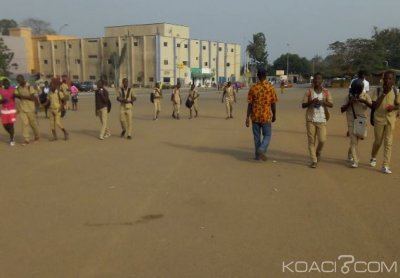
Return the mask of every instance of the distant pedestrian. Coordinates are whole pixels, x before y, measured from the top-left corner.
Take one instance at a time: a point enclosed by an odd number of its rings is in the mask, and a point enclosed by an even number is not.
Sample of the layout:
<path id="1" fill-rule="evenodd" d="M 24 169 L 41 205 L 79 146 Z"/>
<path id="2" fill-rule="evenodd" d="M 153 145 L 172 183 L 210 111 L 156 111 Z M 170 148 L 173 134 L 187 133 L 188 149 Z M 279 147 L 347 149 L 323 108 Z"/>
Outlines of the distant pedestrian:
<path id="1" fill-rule="evenodd" d="M 156 83 L 153 92 L 152 91 L 153 96 L 154 112 L 154 116 L 153 120 L 158 120 L 159 115 L 161 111 L 161 106 L 162 92 L 160 88 L 160 83 Z"/>
<path id="2" fill-rule="evenodd" d="M 285 81 L 283 80 L 281 80 L 280 85 L 280 89 L 282 95 L 284 93 L 285 85 Z"/>
<path id="3" fill-rule="evenodd" d="M 321 152 L 326 141 L 327 129 L 327 122 L 329 119 L 329 113 L 328 108 L 333 108 L 333 103 L 331 95 L 329 91 L 322 87 L 323 78 L 321 73 L 315 73 L 313 80 L 313 86 L 305 94 L 303 99 L 302 108 L 306 108 L 306 125 L 308 141 L 308 146 L 311 159 L 312 162 L 310 166 L 312 168 L 316 168 L 321 158 Z"/>
<path id="4" fill-rule="evenodd" d="M 15 146 L 15 140 L 14 136 L 15 132 L 14 128 L 14 124 L 16 121 L 16 116 L 17 110 L 16 112 L 15 93 L 15 88 L 11 87 L 8 79 L 4 79 L 2 82 L 3 84 L 3 88 L 0 87 L 0 103 L 2 104 L 1 115 L 1 119 L 4 129 L 8 132 L 9 136 L 9 142 L 10 146 Z"/>
<path id="5" fill-rule="evenodd" d="M 224 89 L 221 102 L 223 103 L 225 100 L 226 112 L 227 116 L 226 119 L 230 119 L 233 118 L 233 103 L 236 103 L 236 94 L 231 82 L 228 82 Z"/>
<path id="6" fill-rule="evenodd" d="M 272 130 L 272 122 L 275 122 L 276 118 L 276 106 L 277 98 L 274 87 L 270 83 L 266 81 L 267 73 L 266 69 L 260 69 L 257 74 L 259 81 L 249 89 L 247 100 L 248 104 L 246 121 L 245 123 L 246 127 L 250 127 L 250 118 L 252 122 L 252 129 L 255 147 L 255 160 L 259 160 L 260 158 L 265 161 L 268 157 L 266 155 L 271 138 Z"/>
<path id="7" fill-rule="evenodd" d="M 399 109 L 400 100 L 398 92 L 394 86 L 395 82 L 395 73 L 391 71 L 385 71 L 383 78 L 383 86 L 378 88 L 372 95 L 372 107 L 374 111 L 373 115 L 374 133 L 375 138 L 372 149 L 371 155 L 370 166 L 375 167 L 377 163 L 376 156 L 383 142 L 384 145 L 384 158 L 381 171 L 387 174 L 391 174 L 392 172 L 389 167 L 391 158 L 392 146 L 397 113 Z"/>
<path id="8" fill-rule="evenodd" d="M 366 72 L 363 70 L 359 70 L 357 74 L 357 78 L 354 78 L 350 83 L 349 89 L 351 88 L 351 84 L 356 80 L 361 79 L 363 82 L 364 87 L 363 88 L 363 92 L 369 94 L 370 89 L 370 85 L 368 81 L 366 79 Z"/>
<path id="9" fill-rule="evenodd" d="M 70 88 L 71 95 L 72 109 L 73 111 L 77 111 L 78 109 L 78 100 L 79 90 L 73 83 Z"/>
<path id="10" fill-rule="evenodd" d="M 190 111 L 190 115 L 189 119 L 192 119 L 192 114 L 193 116 L 192 110 L 196 111 L 195 112 L 195 118 L 198 117 L 198 102 L 199 94 L 197 90 L 196 89 L 195 85 L 191 85 L 191 88 L 188 97 L 188 101 L 192 102 L 191 103 L 191 105 L 189 109 Z"/>
<path id="11" fill-rule="evenodd" d="M 109 98 L 109 94 L 108 92 L 104 87 L 103 81 L 101 80 L 100 79 L 97 83 L 97 88 L 95 92 L 95 102 L 96 116 L 98 116 L 99 117 L 102 124 L 99 139 L 102 140 L 111 136 L 111 134 L 108 125 L 108 114 L 111 110 L 111 102 Z"/>
<path id="12" fill-rule="evenodd" d="M 122 137 L 124 137 L 127 131 L 127 139 L 131 139 L 132 137 L 132 111 L 133 103 L 136 99 L 135 95 L 134 94 L 133 88 L 128 86 L 128 79 L 124 78 L 122 81 L 123 86 L 118 89 L 117 94 L 118 96 L 116 100 L 120 102 L 120 121 L 122 129 L 121 136 Z"/>
<path id="13" fill-rule="evenodd" d="M 22 75 L 17 75 L 17 81 L 19 85 L 15 91 L 16 98 L 20 99 L 19 104 L 19 112 L 20 118 L 22 122 L 22 130 L 24 141 L 22 145 L 26 145 L 30 143 L 30 133 L 29 129 L 32 129 L 34 136 L 34 142 L 39 141 L 39 132 L 37 119 L 36 114 L 36 105 L 35 105 L 37 98 L 37 92 L 35 88 L 27 83 Z"/>
<path id="14" fill-rule="evenodd" d="M 45 117 L 48 118 L 48 109 L 50 104 L 49 103 L 47 100 L 48 100 L 48 96 L 50 92 L 50 89 L 48 81 L 45 81 L 44 85 L 39 96 L 39 100 L 41 105 L 43 106 L 45 114 Z"/>
<path id="15" fill-rule="evenodd" d="M 356 79 L 351 83 L 351 87 L 349 93 L 346 97 L 343 105 L 341 108 L 342 113 L 346 112 L 347 124 L 349 133 L 350 141 L 350 145 L 348 153 L 348 158 L 352 168 L 358 168 L 359 162 L 358 143 L 360 139 L 364 139 L 364 136 L 356 134 L 354 131 L 354 123 L 355 119 L 359 122 L 363 123 L 366 122 L 366 112 L 372 105 L 371 97 L 364 91 L 364 84 L 362 79 Z"/>
<path id="16" fill-rule="evenodd" d="M 174 88 L 173 93 L 171 97 L 171 100 L 173 104 L 173 110 L 172 117 L 175 119 L 179 120 L 180 118 L 180 107 L 182 103 L 180 91 L 181 86 L 179 82 L 176 86 L 176 88 Z"/>
<path id="17" fill-rule="evenodd" d="M 67 80 L 64 78 L 60 87 L 61 92 L 64 94 L 65 98 L 65 104 L 64 104 L 66 109 L 69 110 L 71 109 L 70 104 L 70 88 L 67 83 Z"/>

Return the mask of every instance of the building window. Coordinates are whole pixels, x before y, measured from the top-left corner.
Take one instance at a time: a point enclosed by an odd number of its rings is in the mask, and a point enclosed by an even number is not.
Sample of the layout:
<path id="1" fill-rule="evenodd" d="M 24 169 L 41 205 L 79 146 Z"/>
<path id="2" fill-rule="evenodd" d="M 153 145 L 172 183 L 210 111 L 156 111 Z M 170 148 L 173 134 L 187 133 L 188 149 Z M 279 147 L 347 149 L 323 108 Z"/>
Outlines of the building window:
<path id="1" fill-rule="evenodd" d="M 234 52 L 234 49 L 232 47 L 231 52 Z"/>
<path id="2" fill-rule="evenodd" d="M 72 44 L 68 44 L 68 46 L 71 50 L 72 47 Z"/>
<path id="3" fill-rule="evenodd" d="M 177 47 L 180 48 L 181 46 L 180 42 L 179 44 L 178 42 Z"/>
<path id="4" fill-rule="evenodd" d="M 214 43 L 213 46 L 216 46 L 216 43 Z"/>
<path id="5" fill-rule="evenodd" d="M 96 80 L 96 76 L 91 75 L 90 77 L 89 75 L 89 79 L 92 80 Z"/>
<path id="6" fill-rule="evenodd" d="M 44 49 L 43 45 L 40 45 L 40 49 Z"/>
<path id="7" fill-rule="evenodd" d="M 202 50 L 206 50 L 206 46 L 201 47 L 204 49 Z"/>
<path id="8" fill-rule="evenodd" d="M 77 75 L 73 75 L 73 77 L 71 77 L 75 80 L 78 80 L 79 78 L 79 76 Z"/>
<path id="9" fill-rule="evenodd" d="M 198 40 L 197 42 L 196 40 L 196 44 L 199 44 Z"/>
<path id="10" fill-rule="evenodd" d="M 196 60 L 199 60 L 199 57 L 196 57 Z"/>
<path id="11" fill-rule="evenodd" d="M 187 61 L 183 61 L 182 64 L 186 66 L 188 65 L 188 62 Z"/>
<path id="12" fill-rule="evenodd" d="M 95 59 L 99 58 L 98 57 L 97 55 L 88 55 L 88 58 Z"/>
<path id="13" fill-rule="evenodd" d="M 204 66 L 208 66 L 208 62 L 204 62 Z"/>
<path id="14" fill-rule="evenodd" d="M 97 40 L 88 40 L 89 43 L 97 43 L 99 41 Z"/>
<path id="15" fill-rule="evenodd" d="M 44 64 L 48 64 L 48 60 L 46 58 L 44 61 Z"/>
<path id="16" fill-rule="evenodd" d="M 55 64 L 60 64 L 60 60 L 58 59 L 57 58 L 55 62 L 57 63 Z"/>
<path id="17" fill-rule="evenodd" d="M 142 78 L 141 77 L 137 77 L 137 82 L 142 82 Z"/>
<path id="18" fill-rule="evenodd" d="M 107 63 L 108 61 L 108 64 L 111 64 L 112 63 L 111 59 L 108 59 Z"/>
<path id="19" fill-rule="evenodd" d="M 222 51 L 222 47 L 219 47 L 219 51 Z"/>
<path id="20" fill-rule="evenodd" d="M 103 47 L 107 47 L 107 42 L 103 42 Z"/>
<path id="21" fill-rule="evenodd" d="M 154 78 L 153 77 L 149 77 L 149 82 L 154 82 Z"/>
<path id="22" fill-rule="evenodd" d="M 226 66 L 229 67 L 230 65 L 230 63 L 227 63 Z"/>
<path id="23" fill-rule="evenodd" d="M 184 48 L 188 48 L 188 44 L 186 44 L 185 43 Z"/>
<path id="24" fill-rule="evenodd" d="M 168 60 L 164 60 L 164 65 L 168 65 Z"/>
<path id="25" fill-rule="evenodd" d="M 134 46 L 138 47 L 136 46 L 138 46 L 138 42 L 136 40 L 134 43 Z"/>
<path id="26" fill-rule="evenodd" d="M 75 63 L 77 64 L 81 64 L 81 60 L 79 59 L 75 59 Z"/>
<path id="27" fill-rule="evenodd" d="M 54 49 L 57 49 L 59 47 L 56 45 L 54 45 Z"/>
<path id="28" fill-rule="evenodd" d="M 167 47 L 168 45 L 168 43 L 166 42 L 164 42 L 164 46 Z"/>
<path id="29" fill-rule="evenodd" d="M 213 61 L 216 61 L 216 58 L 213 58 Z"/>
<path id="30" fill-rule="evenodd" d="M 118 40 L 116 43 L 117 48 L 119 45 Z"/>

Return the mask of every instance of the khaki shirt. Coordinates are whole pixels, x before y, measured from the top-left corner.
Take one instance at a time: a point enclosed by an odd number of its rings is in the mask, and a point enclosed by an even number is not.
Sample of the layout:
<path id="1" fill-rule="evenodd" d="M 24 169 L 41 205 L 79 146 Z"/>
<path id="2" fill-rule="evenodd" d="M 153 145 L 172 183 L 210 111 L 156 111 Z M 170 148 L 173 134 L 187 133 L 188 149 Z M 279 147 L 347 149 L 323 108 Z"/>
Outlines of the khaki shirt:
<path id="1" fill-rule="evenodd" d="M 396 121 L 397 111 L 397 110 L 390 112 L 387 111 L 387 106 L 389 105 L 394 106 L 395 104 L 395 97 L 396 99 L 396 103 L 400 102 L 399 94 L 397 92 L 397 98 L 394 93 L 393 88 L 384 98 L 382 101 L 381 105 L 375 110 L 374 117 L 374 122 L 377 124 L 385 125 L 389 123 L 392 126 L 394 126 Z M 374 103 L 383 92 L 383 88 L 380 88 L 380 92 L 378 95 L 378 90 L 375 90 L 372 95 L 372 100 Z"/>
<path id="2" fill-rule="evenodd" d="M 29 113 L 35 112 L 35 101 L 31 100 L 24 99 L 20 99 L 18 107 L 18 110 L 22 112 Z M 32 96 L 37 97 L 37 91 L 31 86 L 27 84 L 23 87 L 19 86 L 16 90 L 17 95 L 25 96 L 26 97 L 30 97 Z"/>
<path id="3" fill-rule="evenodd" d="M 50 109 L 54 111 L 59 111 L 62 104 L 62 101 L 60 100 L 64 99 L 65 96 L 63 92 L 58 90 L 57 90 L 54 92 L 50 91 L 48 95 L 48 96 L 50 103 Z"/>
<path id="4" fill-rule="evenodd" d="M 161 90 L 156 88 L 155 88 L 153 92 L 154 94 L 154 101 L 160 101 L 160 100 L 162 97 Z"/>
<path id="5" fill-rule="evenodd" d="M 189 94 L 188 99 L 194 102 L 195 103 L 197 103 L 199 95 L 199 94 L 195 88 L 194 90 L 190 91 Z"/>
<path id="6" fill-rule="evenodd" d="M 366 115 L 367 109 L 368 111 L 368 106 L 365 104 L 357 101 L 353 103 L 354 113 L 355 111 L 356 116 L 367 117 Z M 346 115 L 348 126 L 353 126 L 354 120 L 353 110 L 352 109 L 350 105 L 346 111 Z M 372 102 L 371 98 L 368 93 L 367 94 L 365 91 L 360 94 L 359 98 L 365 100 L 370 104 L 372 104 Z M 347 95 L 344 101 L 343 105 L 346 105 L 349 101 L 349 95 Z"/>
<path id="7" fill-rule="evenodd" d="M 314 108 L 313 106 L 309 106 L 307 109 L 306 114 L 306 121 L 311 122 L 313 121 L 314 113 Z M 332 97 L 330 93 L 327 89 L 323 89 L 321 93 L 325 95 L 323 95 L 323 100 L 333 103 L 333 101 Z M 314 92 L 314 90 L 313 89 L 309 89 L 305 94 L 303 98 L 303 103 L 308 103 L 312 97 L 312 95 Z M 324 110 L 327 111 L 327 110 L 328 109 Z"/>
<path id="8" fill-rule="evenodd" d="M 134 106 L 133 105 L 131 102 L 135 96 L 133 88 L 129 87 L 126 89 L 122 87 L 121 86 L 118 90 L 117 94 L 121 100 L 123 99 L 129 101 L 130 101 L 130 103 L 125 103 L 121 102 L 121 107 L 125 108 L 126 109 L 130 109 Z"/>
<path id="9" fill-rule="evenodd" d="M 232 100 L 233 102 L 234 98 L 234 93 L 235 95 L 234 89 L 231 85 L 230 87 L 226 87 L 225 89 L 225 93 L 224 98 L 230 100 Z"/>
<path id="10" fill-rule="evenodd" d="M 180 104 L 181 100 L 180 93 L 180 89 L 175 89 L 174 91 L 173 98 L 175 103 Z"/>

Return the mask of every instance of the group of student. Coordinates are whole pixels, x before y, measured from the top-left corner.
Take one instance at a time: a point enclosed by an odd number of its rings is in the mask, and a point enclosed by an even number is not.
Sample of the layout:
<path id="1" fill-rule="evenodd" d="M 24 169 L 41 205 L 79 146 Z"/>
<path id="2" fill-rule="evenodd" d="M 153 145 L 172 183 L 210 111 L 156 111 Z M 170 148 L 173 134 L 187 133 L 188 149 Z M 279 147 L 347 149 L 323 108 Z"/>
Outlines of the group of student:
<path id="1" fill-rule="evenodd" d="M 369 164 L 374 168 L 377 164 L 377 155 L 380 148 L 384 144 L 384 156 L 381 171 L 386 174 L 391 174 L 390 165 L 394 129 L 399 108 L 400 101 L 395 84 L 396 74 L 391 71 L 386 71 L 383 76 L 383 84 L 374 91 L 371 97 L 368 93 L 369 84 L 365 79 L 364 72 L 360 71 L 357 78 L 351 81 L 349 92 L 341 108 L 341 112 L 346 114 L 350 144 L 348 152 L 348 159 L 352 168 L 358 168 L 359 162 L 358 142 L 366 137 L 368 121 L 373 125 L 374 139 Z M 276 120 L 275 104 L 277 100 L 274 87 L 266 79 L 266 71 L 262 69 L 258 73 L 259 82 L 251 87 L 248 94 L 248 106 L 246 122 L 246 126 L 250 127 L 250 118 L 252 122 L 255 150 L 255 160 L 267 160 L 266 154 L 271 138 L 271 123 Z M 306 130 L 308 141 L 308 148 L 311 161 L 310 168 L 317 168 L 327 136 L 327 124 L 330 118 L 329 109 L 333 107 L 333 101 L 329 90 L 323 87 L 323 77 L 321 73 L 315 73 L 313 80 L 313 84 L 305 93 L 302 103 L 302 108 L 306 109 Z M 367 120 L 367 109 L 371 109 L 370 121 Z"/>

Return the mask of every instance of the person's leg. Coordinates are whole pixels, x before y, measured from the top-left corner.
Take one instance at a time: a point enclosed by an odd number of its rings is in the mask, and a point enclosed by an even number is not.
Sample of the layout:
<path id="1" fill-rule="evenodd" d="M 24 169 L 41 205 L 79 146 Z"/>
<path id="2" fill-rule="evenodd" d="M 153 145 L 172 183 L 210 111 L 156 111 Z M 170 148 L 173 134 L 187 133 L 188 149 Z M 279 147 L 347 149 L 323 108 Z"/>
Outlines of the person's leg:
<path id="1" fill-rule="evenodd" d="M 383 167 L 389 167 L 390 163 L 392 150 L 393 136 L 394 127 L 393 127 L 389 124 L 385 126 L 384 133 L 384 156 Z"/>
<path id="2" fill-rule="evenodd" d="M 230 109 L 230 113 L 229 117 L 232 118 L 233 118 L 233 102 L 231 99 L 229 102 Z"/>
<path id="3" fill-rule="evenodd" d="M 261 127 L 259 123 L 253 122 L 252 123 L 252 129 L 254 141 L 255 149 L 255 159 L 258 160 L 260 159 L 260 154 L 259 156 L 258 150 L 261 144 L 260 138 L 261 136 Z"/>
<path id="4" fill-rule="evenodd" d="M 100 120 L 102 125 L 100 133 L 100 139 L 104 139 L 104 135 L 106 134 L 107 126 L 107 120 L 106 118 L 107 108 L 103 108 L 98 111 L 98 112 Z"/>
<path id="5" fill-rule="evenodd" d="M 227 116 L 226 119 L 229 119 L 230 117 L 231 112 L 230 109 L 230 103 L 228 99 L 225 99 L 226 112 Z"/>
<path id="6" fill-rule="evenodd" d="M 49 140 L 52 141 L 56 141 L 58 139 L 56 131 L 56 113 L 58 113 L 52 110 L 50 110 L 50 127 L 53 137 L 53 138 Z"/>
<path id="7" fill-rule="evenodd" d="M 4 129 L 8 132 L 10 139 L 10 143 L 14 142 L 14 124 L 12 123 L 8 123 L 3 125 Z"/>
<path id="8" fill-rule="evenodd" d="M 153 118 L 154 120 L 157 119 L 158 113 L 158 106 L 157 101 L 155 98 L 153 103 L 154 107 L 154 116 Z"/>
<path id="9" fill-rule="evenodd" d="M 376 159 L 376 156 L 382 144 L 384 138 L 384 134 L 385 126 L 383 125 L 379 125 L 375 123 L 374 130 L 374 141 L 371 153 L 371 159 Z"/>
<path id="10" fill-rule="evenodd" d="M 313 163 L 317 163 L 316 148 L 315 144 L 316 138 L 316 127 L 314 123 L 312 122 L 307 121 L 306 124 L 307 135 L 308 141 L 308 147 L 311 160 Z"/>
<path id="11" fill-rule="evenodd" d="M 129 139 L 132 135 L 133 125 L 133 120 L 132 109 L 128 109 L 127 111 L 126 109 L 126 120 L 128 133 L 128 137 Z"/>
<path id="12" fill-rule="evenodd" d="M 263 138 L 259 147 L 264 153 L 267 152 L 270 142 L 272 134 L 272 127 L 271 123 L 266 123 L 261 125 L 262 132 L 263 136 Z"/>
<path id="13" fill-rule="evenodd" d="M 176 106 L 176 116 L 179 121 L 180 118 L 180 103 L 177 103 Z"/>
<path id="14" fill-rule="evenodd" d="M 34 134 L 34 139 L 35 141 L 39 140 L 39 134 L 38 123 L 37 118 L 35 113 L 34 112 L 32 113 L 28 113 L 28 115 L 29 123 L 31 127 Z"/>
<path id="15" fill-rule="evenodd" d="M 316 125 L 318 126 L 317 127 L 318 145 L 316 151 L 317 160 L 319 160 L 320 159 L 321 153 L 327 138 L 327 127 L 326 123 L 320 123 Z"/>
<path id="16" fill-rule="evenodd" d="M 121 135 L 121 137 L 124 137 L 125 134 L 127 129 L 127 116 L 125 112 L 125 108 L 121 107 L 120 108 L 120 122 L 122 130 Z"/>
<path id="17" fill-rule="evenodd" d="M 198 105 L 196 100 L 193 105 L 195 112 L 195 118 L 198 117 Z"/>
<path id="18" fill-rule="evenodd" d="M 359 161 L 358 146 L 358 137 L 355 135 L 353 131 L 353 127 L 349 127 L 350 148 L 350 155 L 353 160 L 353 167 L 358 166 Z"/>
<path id="19" fill-rule="evenodd" d="M 189 119 L 192 119 L 192 112 L 193 108 L 192 110 L 193 106 L 192 105 L 192 108 L 189 109 L 190 114 Z"/>
<path id="20" fill-rule="evenodd" d="M 24 143 L 29 143 L 30 141 L 29 123 L 29 121 L 27 113 L 23 112 L 20 113 L 20 117 L 22 124 L 22 134 L 24 139 Z"/>

